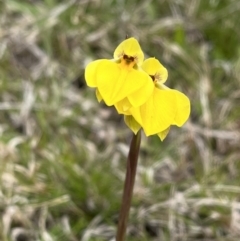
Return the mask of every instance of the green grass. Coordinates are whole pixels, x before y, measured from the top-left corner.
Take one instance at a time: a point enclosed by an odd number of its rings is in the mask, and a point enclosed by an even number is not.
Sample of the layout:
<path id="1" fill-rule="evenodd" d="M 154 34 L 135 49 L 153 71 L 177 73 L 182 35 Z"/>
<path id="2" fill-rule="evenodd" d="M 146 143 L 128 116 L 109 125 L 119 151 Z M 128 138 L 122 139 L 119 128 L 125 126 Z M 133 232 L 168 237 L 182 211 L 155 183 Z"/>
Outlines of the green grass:
<path id="1" fill-rule="evenodd" d="M 60 241 L 96 241 L 113 240 L 120 206 L 127 154 L 131 133 L 115 110 L 97 102 L 93 90 L 86 87 L 84 77 L 84 68 L 89 61 L 100 58 L 111 58 L 115 47 L 128 35 L 138 38 L 147 58 L 151 56 L 158 58 L 169 71 L 168 86 L 183 91 L 191 100 L 191 117 L 182 129 L 172 128 L 166 140 L 162 142 L 156 137 L 143 138 L 132 207 L 129 219 L 128 240 L 162 240 L 166 241 L 185 240 L 198 241 L 202 240 L 221 241 L 239 240 L 240 234 L 239 216 L 240 136 L 240 99 L 239 78 L 240 66 L 239 1 L 174 1 L 106 1 L 9 0 L 0 2 L 0 181 L 0 240 L 7 241 L 55 240 Z"/>

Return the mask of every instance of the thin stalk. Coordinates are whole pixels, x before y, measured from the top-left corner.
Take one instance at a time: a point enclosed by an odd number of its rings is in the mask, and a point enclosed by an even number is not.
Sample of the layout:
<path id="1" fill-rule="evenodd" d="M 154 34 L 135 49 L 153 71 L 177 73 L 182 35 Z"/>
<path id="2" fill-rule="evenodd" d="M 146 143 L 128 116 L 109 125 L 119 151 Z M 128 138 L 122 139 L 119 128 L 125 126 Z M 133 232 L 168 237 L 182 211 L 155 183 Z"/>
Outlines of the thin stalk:
<path id="1" fill-rule="evenodd" d="M 136 173 L 138 158 L 141 140 L 141 131 L 137 131 L 139 132 L 135 135 L 134 133 L 133 135 L 130 146 L 127 162 L 127 167 L 125 179 L 124 189 L 122 198 L 122 202 L 120 212 L 117 231 L 116 240 L 117 241 L 124 241 L 129 213 L 133 191 Z"/>

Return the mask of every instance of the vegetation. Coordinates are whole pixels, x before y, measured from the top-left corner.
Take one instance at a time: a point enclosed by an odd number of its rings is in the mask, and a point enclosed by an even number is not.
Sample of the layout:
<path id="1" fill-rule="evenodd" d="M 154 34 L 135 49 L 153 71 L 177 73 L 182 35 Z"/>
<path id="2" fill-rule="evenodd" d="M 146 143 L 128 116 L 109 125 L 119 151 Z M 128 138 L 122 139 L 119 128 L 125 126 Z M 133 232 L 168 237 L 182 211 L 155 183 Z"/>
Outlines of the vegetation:
<path id="1" fill-rule="evenodd" d="M 201 241 L 229 241 L 239 240 L 240 234 L 240 143 L 240 63 L 239 0 L 189 1 L 161 0 L 157 1 L 145 0 L 140 1 L 62 0 L 3 0 L 0 4 L 0 186 L 0 240 L 7 241 L 78 241 L 95 241 L 114 240 L 125 172 L 126 159 L 131 132 L 125 125 L 123 119 L 115 110 L 97 102 L 94 91 L 85 85 L 84 68 L 89 61 L 100 58 L 112 58 L 113 49 L 128 35 L 138 39 L 147 57 L 156 56 L 170 72 L 166 86 L 180 90 L 191 99 L 191 119 L 181 129 L 173 127 L 165 141 L 161 142 L 157 136 L 147 138 L 143 136 L 132 207 L 129 220 L 128 240 Z"/>

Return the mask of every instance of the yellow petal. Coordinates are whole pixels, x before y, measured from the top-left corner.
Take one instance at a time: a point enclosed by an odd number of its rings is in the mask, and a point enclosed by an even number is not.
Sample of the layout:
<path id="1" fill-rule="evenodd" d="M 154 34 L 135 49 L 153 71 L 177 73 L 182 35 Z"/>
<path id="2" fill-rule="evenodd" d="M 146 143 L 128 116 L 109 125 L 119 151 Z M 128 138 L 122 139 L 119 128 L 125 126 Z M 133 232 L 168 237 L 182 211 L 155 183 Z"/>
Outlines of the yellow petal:
<path id="1" fill-rule="evenodd" d="M 98 101 L 99 102 L 103 101 L 102 100 L 102 97 L 97 88 L 95 93 Z"/>
<path id="2" fill-rule="evenodd" d="M 141 124 L 147 136 L 159 133 L 163 131 L 169 127 L 174 121 L 174 119 L 176 115 L 177 110 L 176 99 L 175 93 L 170 90 L 161 90 L 155 87 L 152 95 L 145 104 L 140 107 L 139 110 L 140 108 L 141 119 L 139 123 Z M 131 112 L 134 118 L 138 121 L 139 121 L 139 116 L 135 114 L 137 113 L 131 109 Z"/>
<path id="3" fill-rule="evenodd" d="M 149 99 L 153 92 L 154 88 L 154 84 L 151 78 L 149 76 L 149 81 L 143 86 L 140 89 L 133 93 L 128 96 L 128 99 L 132 106 L 134 107 L 138 107 L 142 105 Z"/>
<path id="4" fill-rule="evenodd" d="M 138 134 L 137 133 L 140 129 L 141 127 L 137 121 L 132 117 L 134 116 L 128 115 L 126 116 L 124 116 L 124 120 L 126 124 L 134 133 L 134 134 Z"/>
<path id="5" fill-rule="evenodd" d="M 114 105 L 117 110 L 119 114 L 131 115 L 131 113 L 129 111 L 132 106 L 128 99 L 126 98 L 124 98 L 124 99 L 118 102 Z"/>
<path id="6" fill-rule="evenodd" d="M 162 141 L 165 139 L 169 132 L 170 131 L 170 127 L 168 127 L 168 128 L 161 132 L 157 134 L 161 140 Z"/>
<path id="7" fill-rule="evenodd" d="M 157 59 L 153 58 L 147 58 L 143 63 L 141 67 L 148 75 L 153 76 L 154 76 L 156 81 L 160 83 L 165 83 L 168 77 L 168 72 L 167 70 Z"/>
<path id="8" fill-rule="evenodd" d="M 134 69 L 129 69 L 121 68 L 121 65 L 108 60 L 105 60 L 98 64 L 96 71 L 96 80 L 98 89 L 103 99 L 108 106 L 114 105 L 115 104 L 126 97 L 135 92 L 143 86 L 149 84 L 149 76 L 145 73 L 143 71 L 139 71 Z"/>
<path id="9" fill-rule="evenodd" d="M 182 93 L 176 90 L 171 90 L 175 93 L 177 104 L 177 111 L 174 123 L 172 123 L 180 127 L 188 120 L 190 113 L 190 102 L 188 97 Z"/>
<path id="10" fill-rule="evenodd" d="M 85 78 L 86 82 L 89 87 L 97 87 L 96 76 L 96 71 L 98 66 L 103 60 L 101 59 L 99 60 L 98 60 L 91 62 L 86 66 L 85 71 Z"/>
<path id="11" fill-rule="evenodd" d="M 115 49 L 114 54 L 114 59 L 118 59 L 122 57 L 124 55 L 130 56 L 135 58 L 136 59 L 136 63 L 140 65 L 142 64 L 144 57 L 144 55 L 138 42 L 135 38 L 128 38 L 119 44 L 117 48 Z"/>
<path id="12" fill-rule="evenodd" d="M 170 88 L 165 85 L 158 82 L 155 84 L 156 87 L 162 90 L 172 90 Z"/>
<path id="13" fill-rule="evenodd" d="M 129 111 L 136 121 L 142 126 L 143 126 L 143 122 L 141 114 L 141 110 L 142 106 L 141 107 L 133 108 L 132 107 Z"/>

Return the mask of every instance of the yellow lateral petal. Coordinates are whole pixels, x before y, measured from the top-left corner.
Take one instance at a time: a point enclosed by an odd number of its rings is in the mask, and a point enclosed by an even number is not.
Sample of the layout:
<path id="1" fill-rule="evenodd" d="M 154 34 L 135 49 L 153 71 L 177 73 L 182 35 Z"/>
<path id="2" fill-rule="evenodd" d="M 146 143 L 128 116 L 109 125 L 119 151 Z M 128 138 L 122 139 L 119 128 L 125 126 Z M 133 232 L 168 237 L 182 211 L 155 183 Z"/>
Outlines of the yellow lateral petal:
<path id="1" fill-rule="evenodd" d="M 98 101 L 99 102 L 103 101 L 102 100 L 102 97 L 97 88 L 95 93 Z"/>
<path id="2" fill-rule="evenodd" d="M 108 60 L 105 60 L 100 63 L 97 68 L 96 73 L 97 86 L 100 93 L 103 99 L 108 106 L 114 105 L 119 101 L 123 99 L 136 91 L 149 82 L 149 76 L 144 72 L 133 69 L 129 69 L 121 68 L 121 65 Z"/>
<path id="3" fill-rule="evenodd" d="M 142 126 L 143 126 L 143 123 L 141 113 L 141 107 L 136 107 L 138 108 L 131 108 L 129 111 L 136 121 Z"/>
<path id="4" fill-rule="evenodd" d="M 134 116 L 128 115 L 126 116 L 124 116 L 124 120 L 126 124 L 134 133 L 134 134 L 138 134 L 137 133 L 140 129 L 141 127 L 137 121 L 132 117 Z"/>
<path id="5" fill-rule="evenodd" d="M 131 115 L 131 113 L 129 111 L 132 106 L 128 100 L 129 99 L 125 98 L 124 99 L 118 102 L 114 105 L 116 109 L 119 114 Z"/>
<path id="6" fill-rule="evenodd" d="M 101 60 L 98 60 L 91 62 L 86 66 L 85 71 L 85 78 L 86 82 L 89 87 L 97 87 L 96 76 L 96 71 L 98 66 L 103 60 L 104 59 L 99 59 Z"/>
<path id="7" fill-rule="evenodd" d="M 168 128 L 161 132 L 157 134 L 161 140 L 162 141 L 165 139 L 169 132 L 170 131 L 170 127 L 168 127 Z"/>
<path id="8" fill-rule="evenodd" d="M 128 98 L 129 101 L 133 107 L 138 107 L 142 105 L 149 99 L 153 92 L 154 88 L 154 84 L 151 78 L 149 76 L 149 81 L 141 88 L 135 92 L 129 95 Z"/>
<path id="9" fill-rule="evenodd" d="M 156 79 L 154 79 L 160 83 L 165 83 L 168 77 L 168 72 L 167 70 L 157 59 L 153 58 L 147 58 L 143 63 L 141 67 L 147 74 L 151 76 L 155 76 Z"/>
<path id="10" fill-rule="evenodd" d="M 190 101 L 188 97 L 180 91 L 168 88 L 168 87 L 163 84 L 156 83 L 158 84 L 156 84 L 157 88 L 158 88 L 162 90 L 170 90 L 175 93 L 176 99 L 177 110 L 175 119 L 173 123 L 171 124 L 179 126 L 180 127 L 186 122 L 189 117 L 190 113 L 191 106 L 190 105 Z"/>
<path id="11" fill-rule="evenodd" d="M 129 38 L 125 40 L 118 45 L 114 52 L 114 59 L 118 59 L 124 55 L 124 54 L 132 57 L 136 58 L 136 63 L 140 65 L 142 64 L 144 57 L 144 55 L 138 42 L 135 38 Z"/>
<path id="12" fill-rule="evenodd" d="M 175 119 L 176 120 L 172 123 L 180 127 L 188 120 L 190 113 L 190 101 L 188 97 L 182 93 L 176 90 L 171 90 L 175 93 L 177 105 L 177 111 Z"/>
<path id="13" fill-rule="evenodd" d="M 151 135 L 156 134 L 163 131 L 169 127 L 174 121 L 174 119 L 176 115 L 177 110 L 176 99 L 175 93 L 170 90 L 161 90 L 157 88 L 154 88 L 153 94 L 145 104 L 140 107 L 141 116 L 142 120 L 142 126 L 147 136 Z M 134 118 L 135 118 L 134 114 L 136 113 L 133 113 Z"/>

